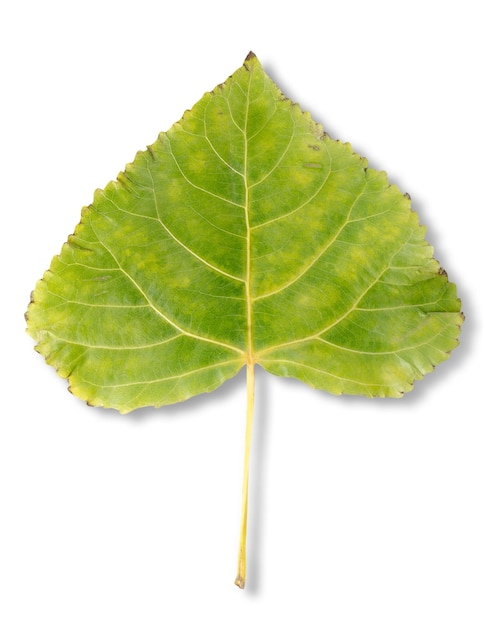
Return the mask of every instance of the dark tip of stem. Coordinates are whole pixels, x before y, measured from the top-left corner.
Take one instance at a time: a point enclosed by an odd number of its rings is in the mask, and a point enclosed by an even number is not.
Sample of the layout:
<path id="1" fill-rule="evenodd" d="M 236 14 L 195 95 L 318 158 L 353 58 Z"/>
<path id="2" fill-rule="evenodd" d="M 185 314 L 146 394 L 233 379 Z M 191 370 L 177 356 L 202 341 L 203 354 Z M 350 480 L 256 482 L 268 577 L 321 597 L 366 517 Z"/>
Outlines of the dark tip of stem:
<path id="1" fill-rule="evenodd" d="M 241 576 L 240 578 L 239 574 L 234 582 L 234 584 L 240 588 L 240 589 L 244 589 L 245 587 L 245 581 Z"/>

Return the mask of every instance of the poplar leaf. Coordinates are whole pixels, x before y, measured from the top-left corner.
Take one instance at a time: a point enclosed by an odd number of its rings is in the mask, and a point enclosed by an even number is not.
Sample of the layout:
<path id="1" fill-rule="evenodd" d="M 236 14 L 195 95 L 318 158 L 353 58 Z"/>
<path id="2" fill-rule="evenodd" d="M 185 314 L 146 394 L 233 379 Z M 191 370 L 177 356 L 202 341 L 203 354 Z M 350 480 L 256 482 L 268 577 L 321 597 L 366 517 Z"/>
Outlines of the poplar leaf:
<path id="1" fill-rule="evenodd" d="M 114 408 L 124 413 L 146 405 L 161 406 L 215 389 L 246 365 L 248 370 L 248 424 L 251 420 L 255 363 L 274 375 L 298 378 L 313 387 L 337 394 L 399 397 L 448 356 L 457 343 L 462 317 L 455 287 L 435 259 L 407 195 L 389 182 L 385 173 L 373 170 L 348 144 L 331 139 L 309 114 L 283 96 L 251 52 L 240 69 L 209 93 L 120 173 L 115 181 L 96 191 L 91 205 L 83 209 L 81 221 L 34 290 L 27 315 L 28 331 L 47 362 L 69 381 L 71 391 L 91 405 Z M 237 583 L 244 585 L 245 563 Z"/>

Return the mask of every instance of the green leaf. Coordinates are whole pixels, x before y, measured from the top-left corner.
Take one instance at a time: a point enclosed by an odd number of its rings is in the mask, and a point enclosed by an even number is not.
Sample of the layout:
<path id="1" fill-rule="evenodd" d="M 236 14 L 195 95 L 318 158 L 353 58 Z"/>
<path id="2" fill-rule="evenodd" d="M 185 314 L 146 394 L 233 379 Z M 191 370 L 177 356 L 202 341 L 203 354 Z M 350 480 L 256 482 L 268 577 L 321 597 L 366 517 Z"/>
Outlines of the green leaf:
<path id="1" fill-rule="evenodd" d="M 37 349 L 61 376 L 68 378 L 72 392 L 92 405 L 110 407 L 126 412 L 144 406 L 174 403 L 216 388 L 247 364 L 251 388 L 255 363 L 275 375 L 295 377 L 314 387 L 336 393 L 399 397 L 450 353 L 456 345 L 462 318 L 455 288 L 440 267 L 406 195 L 352 151 L 351 146 L 329 138 L 310 116 L 282 95 L 251 53 L 241 68 L 223 84 L 208 93 L 169 130 L 143 152 L 83 210 L 81 221 L 36 287 L 28 311 L 28 331 L 38 343 Z"/>
<path id="2" fill-rule="evenodd" d="M 212 92 L 207 94 L 179 121 L 102 190 L 97 190 L 93 204 L 82 211 L 82 220 L 36 288 L 28 314 L 28 328 L 48 362 L 70 380 L 71 390 L 89 403 L 129 411 L 141 406 L 169 404 L 215 388 L 252 360 L 274 374 L 295 377 L 329 392 L 399 397 L 454 349 L 462 318 L 454 287 L 435 261 L 408 198 L 346 145 L 328 138 L 307 113 L 284 97 L 251 54 L 241 69 Z"/>

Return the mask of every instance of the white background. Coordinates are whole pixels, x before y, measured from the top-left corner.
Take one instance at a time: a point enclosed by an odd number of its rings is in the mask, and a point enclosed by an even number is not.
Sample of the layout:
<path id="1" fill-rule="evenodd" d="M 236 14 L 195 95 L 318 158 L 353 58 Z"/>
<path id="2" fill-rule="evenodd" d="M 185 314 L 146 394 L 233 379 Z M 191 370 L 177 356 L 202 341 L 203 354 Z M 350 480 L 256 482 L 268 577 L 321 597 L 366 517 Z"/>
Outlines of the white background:
<path id="1" fill-rule="evenodd" d="M 1 147 L 2 406 L 0 420 L 0 625 L 5 626 L 95 626 L 319 624 L 331 626 L 483 626 L 485 622 L 485 477 L 483 216 L 485 148 L 483 84 L 485 53 L 481 13 L 476 0 L 447 1 L 217 2 L 81 1 L 8 2 L 0 17 Z M 66 391 L 66 385 L 33 349 L 23 318 L 31 290 L 80 218 L 80 208 L 162 130 L 167 130 L 188 107 L 239 67 L 251 49 L 286 95 L 299 103 L 336 138 L 347 141 L 410 195 L 438 258 L 458 287 L 466 317 L 460 348 L 402 400 L 371 400 L 328 396 L 295 381 L 273 378 L 258 369 L 250 500 L 248 584 L 244 592 L 234 586 L 239 526 L 245 403 L 244 373 L 211 394 L 162 411 L 146 409 L 126 416 L 85 406 Z"/>

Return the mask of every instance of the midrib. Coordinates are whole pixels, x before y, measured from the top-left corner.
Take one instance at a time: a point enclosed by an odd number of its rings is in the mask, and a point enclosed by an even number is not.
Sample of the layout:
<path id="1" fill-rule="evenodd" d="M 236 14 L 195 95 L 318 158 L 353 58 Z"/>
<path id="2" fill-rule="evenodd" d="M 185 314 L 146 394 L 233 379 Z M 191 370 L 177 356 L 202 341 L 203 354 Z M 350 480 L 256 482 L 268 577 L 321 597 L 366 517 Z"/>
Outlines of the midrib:
<path id="1" fill-rule="evenodd" d="M 248 125 L 252 76 L 252 71 L 250 71 L 247 93 L 244 130 L 244 174 L 245 196 L 246 237 L 246 267 L 245 284 L 247 307 L 247 365 L 254 366 L 253 326 L 253 301 L 251 293 L 251 228 L 249 216 L 249 195 L 248 170 Z"/>

